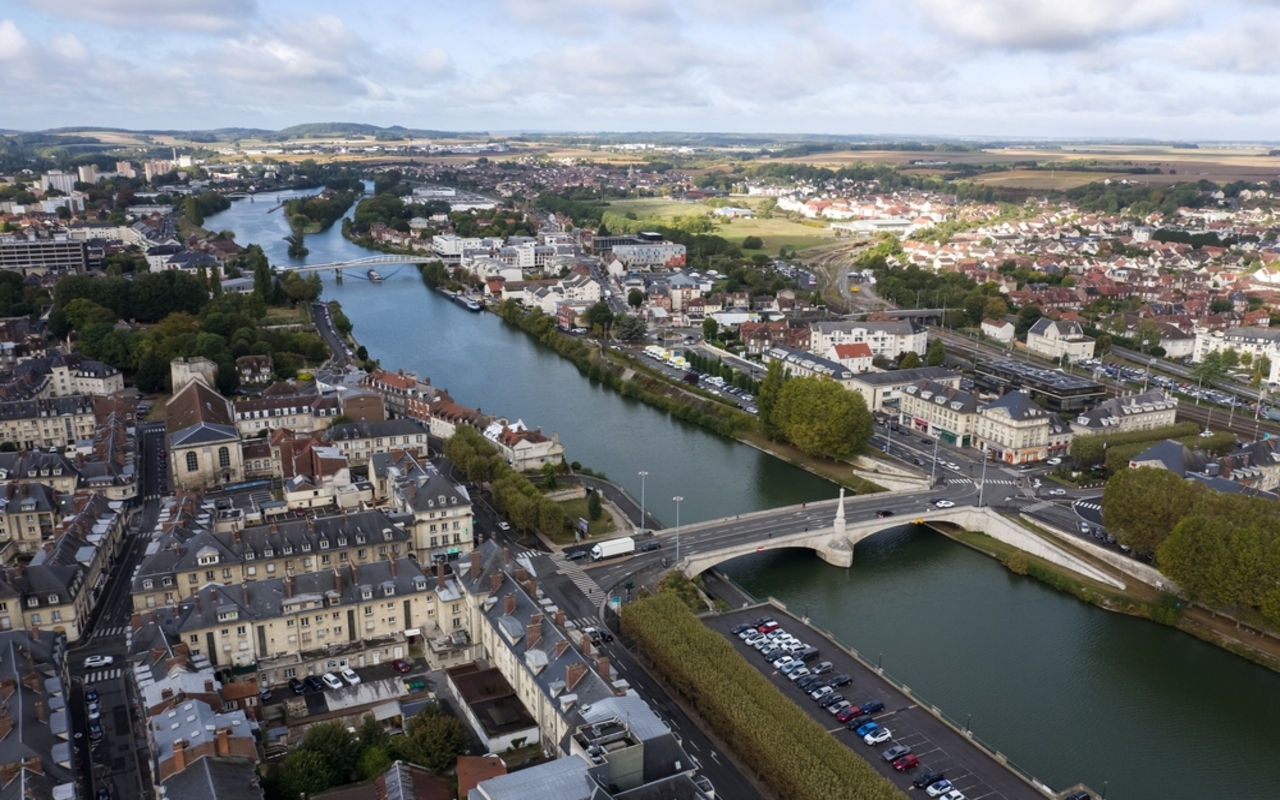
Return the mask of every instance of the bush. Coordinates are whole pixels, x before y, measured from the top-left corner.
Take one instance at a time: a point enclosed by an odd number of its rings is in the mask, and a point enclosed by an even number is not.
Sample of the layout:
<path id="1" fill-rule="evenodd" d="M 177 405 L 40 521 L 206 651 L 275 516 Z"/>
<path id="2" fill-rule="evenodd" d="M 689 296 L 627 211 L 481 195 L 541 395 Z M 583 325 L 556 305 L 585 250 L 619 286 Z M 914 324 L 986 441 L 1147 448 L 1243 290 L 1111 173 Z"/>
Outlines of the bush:
<path id="1" fill-rule="evenodd" d="M 680 693 L 744 763 L 750 764 L 770 790 L 782 800 L 810 800 L 814 798 L 855 797 L 861 800 L 901 800 L 906 796 L 876 772 L 875 768 L 852 752 L 842 741 L 832 736 L 741 657 L 724 638 L 703 626 L 675 594 L 664 592 L 623 607 L 622 628 L 676 692 Z"/>
<path id="2" fill-rule="evenodd" d="M 1176 438 L 1198 434 L 1199 425 L 1193 421 L 1147 430 L 1109 433 L 1074 437 L 1070 449 L 1071 456 L 1076 463 L 1084 465 L 1094 464 L 1102 461 L 1110 449 L 1120 445 L 1143 444 L 1148 446 L 1168 438 Z M 1145 446 L 1138 449 L 1137 452 L 1144 450 Z"/>

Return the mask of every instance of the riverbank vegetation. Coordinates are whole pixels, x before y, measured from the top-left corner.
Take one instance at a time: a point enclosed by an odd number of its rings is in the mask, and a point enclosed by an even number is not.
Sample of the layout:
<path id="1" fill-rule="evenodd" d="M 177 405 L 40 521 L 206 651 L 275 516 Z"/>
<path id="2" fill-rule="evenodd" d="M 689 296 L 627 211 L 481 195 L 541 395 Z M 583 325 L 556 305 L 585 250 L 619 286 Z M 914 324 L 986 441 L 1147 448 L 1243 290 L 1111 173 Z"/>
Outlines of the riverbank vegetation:
<path id="1" fill-rule="evenodd" d="M 830 734 L 773 685 L 722 637 L 701 624 L 680 597 L 671 592 L 663 592 L 622 607 L 622 631 L 635 640 L 640 651 L 668 686 L 692 706 L 706 724 L 728 745 L 740 762 L 748 765 L 780 800 L 806 800 L 831 797 L 856 797 L 862 800 L 900 800 L 906 796 L 837 738 Z"/>
<path id="2" fill-rule="evenodd" d="M 492 444 L 477 431 L 465 426 L 458 426 L 456 433 L 446 441 L 444 453 L 467 480 L 476 483 L 489 483 L 495 506 L 520 532 L 537 528 L 545 534 L 559 536 L 565 528 L 568 519 L 559 503 L 544 496 L 528 477 L 512 468 Z"/>
<path id="3" fill-rule="evenodd" d="M 809 377 L 792 377 L 780 361 L 772 361 L 768 366 L 757 400 L 762 433 L 769 439 L 788 441 L 806 454 L 836 459 L 847 459 L 862 452 L 871 439 L 873 423 L 871 415 L 861 394 L 844 389 L 840 384 L 825 378 Z"/>

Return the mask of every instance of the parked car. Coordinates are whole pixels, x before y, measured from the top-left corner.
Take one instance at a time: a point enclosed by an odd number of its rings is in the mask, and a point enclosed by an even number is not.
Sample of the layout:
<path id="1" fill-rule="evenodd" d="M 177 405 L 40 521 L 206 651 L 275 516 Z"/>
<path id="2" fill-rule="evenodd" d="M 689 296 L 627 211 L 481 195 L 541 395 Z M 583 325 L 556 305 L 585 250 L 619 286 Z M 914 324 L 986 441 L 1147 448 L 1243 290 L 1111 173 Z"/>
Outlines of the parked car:
<path id="1" fill-rule="evenodd" d="M 1062 458 L 1058 457 L 1054 457 L 1046 460 L 1045 464 L 1052 466 L 1057 466 L 1062 464 Z"/>
<path id="2" fill-rule="evenodd" d="M 828 661 L 822 661 L 810 667 L 812 675 L 822 675 L 831 672 L 833 669 L 833 664 Z"/>
<path id="3" fill-rule="evenodd" d="M 819 701 L 829 694 L 835 693 L 835 691 L 832 687 L 826 686 L 820 686 L 809 693 L 812 699 L 816 701 Z"/>
<path id="4" fill-rule="evenodd" d="M 792 663 L 794 659 L 790 654 L 784 654 L 774 661 L 772 662 L 772 666 L 777 669 L 782 670 L 788 664 Z"/>
<path id="5" fill-rule="evenodd" d="M 846 700 L 843 700 L 826 706 L 827 711 L 834 716 L 847 708 L 849 708 L 851 704 Z"/>
<path id="6" fill-rule="evenodd" d="M 799 664 L 798 668 L 794 669 L 788 673 L 788 677 L 793 683 L 802 677 L 811 674 L 809 668 L 801 662 L 793 662 Z"/>
<path id="7" fill-rule="evenodd" d="M 888 749 L 882 753 L 882 759 L 886 762 L 892 762 L 911 753 L 911 748 L 906 745 L 897 745 Z"/>
<path id="8" fill-rule="evenodd" d="M 92 688 L 86 690 L 85 694 L 85 698 L 86 702 L 97 702 L 99 699 L 99 695 L 96 689 Z"/>
<path id="9" fill-rule="evenodd" d="M 731 630 L 731 633 L 735 635 L 740 635 L 744 631 L 751 627 L 749 623 L 744 622 L 734 626 Z"/>
<path id="10" fill-rule="evenodd" d="M 918 757 L 913 754 L 907 754 L 893 761 L 892 765 L 895 770 L 904 772 L 916 768 L 920 763 Z"/>
<path id="11" fill-rule="evenodd" d="M 498 528 L 503 531 L 510 531 L 511 527 L 509 523 L 505 521 L 498 521 Z"/>
<path id="12" fill-rule="evenodd" d="M 295 677 L 289 679 L 288 686 L 297 695 L 303 694 L 306 690 L 306 684 L 301 680 Z"/>
<path id="13" fill-rule="evenodd" d="M 650 541 L 643 544 L 639 549 L 643 552 L 650 552 L 655 551 L 661 548 L 661 542 L 657 541 Z"/>
<path id="14" fill-rule="evenodd" d="M 91 655 L 84 660 L 84 668 L 91 669 L 99 668 L 111 665 L 114 661 L 114 657 L 107 655 Z"/>
<path id="15" fill-rule="evenodd" d="M 873 721 L 872 717 L 867 715 L 857 714 L 848 719 L 845 723 L 846 729 L 851 730 L 855 730 Z"/>
<path id="16" fill-rule="evenodd" d="M 836 721 L 842 724 L 847 724 L 858 716 L 858 708 L 851 706 L 843 710 L 836 715 Z"/>
<path id="17" fill-rule="evenodd" d="M 306 688 L 311 691 L 324 691 L 324 684 L 319 677 L 312 675 L 306 677 L 304 681 Z"/>
<path id="18" fill-rule="evenodd" d="M 111 800 L 111 795 L 110 790 L 106 787 L 100 787 L 98 791 L 96 796 L 98 800 Z"/>
<path id="19" fill-rule="evenodd" d="M 811 674 L 800 679 L 796 684 L 798 687 L 807 692 L 811 692 L 817 688 L 826 686 L 825 682 L 818 676 Z"/>
<path id="20" fill-rule="evenodd" d="M 953 790 L 942 796 L 939 800 L 966 800 L 966 796 L 958 790 Z"/>
<path id="21" fill-rule="evenodd" d="M 837 693 L 833 693 L 825 696 L 818 701 L 819 708 L 828 708 L 832 706 L 845 701 L 844 695 Z"/>
<path id="22" fill-rule="evenodd" d="M 259 700 L 265 702 L 273 697 L 273 693 L 270 687 L 265 686 L 261 686 L 259 690 Z"/>
<path id="23" fill-rule="evenodd" d="M 344 684 L 337 676 L 329 672 L 325 672 L 321 679 L 325 687 L 334 690 L 338 690 L 344 688 Z"/>
<path id="24" fill-rule="evenodd" d="M 779 623 L 773 620 L 769 620 L 757 627 L 757 631 L 762 634 L 767 634 L 779 629 L 780 627 Z"/>
<path id="25" fill-rule="evenodd" d="M 89 732 L 89 736 L 92 741 L 97 741 L 102 739 L 104 734 L 103 728 L 99 720 L 91 720 L 88 727 Z"/>
<path id="26" fill-rule="evenodd" d="M 945 776 L 944 772 L 939 771 L 937 772 L 927 772 L 917 777 L 913 782 L 913 786 L 919 789 L 923 789 L 937 782 L 942 780 Z"/>
<path id="27" fill-rule="evenodd" d="M 568 551 L 565 556 L 569 560 L 575 561 L 578 560 L 582 560 L 588 557 L 589 553 L 587 550 L 583 549 Z"/>
<path id="28" fill-rule="evenodd" d="M 880 712 L 885 709 L 885 704 L 881 701 L 875 699 L 864 702 L 859 706 L 863 714 L 872 714 Z"/>
<path id="29" fill-rule="evenodd" d="M 891 732 L 885 728 L 880 728 L 862 737 L 863 741 L 868 745 L 874 745 L 886 742 L 892 738 Z"/>
<path id="30" fill-rule="evenodd" d="M 96 701 L 87 703 L 87 715 L 89 720 L 96 720 L 100 718 L 101 714 L 101 710 L 100 703 Z"/>
<path id="31" fill-rule="evenodd" d="M 344 681 L 351 686 L 356 686 L 361 682 L 361 678 L 354 670 L 349 667 L 342 669 L 339 673 L 343 681 Z"/>
<path id="32" fill-rule="evenodd" d="M 931 797 L 940 797 L 953 789 L 951 782 L 945 779 L 941 779 L 926 787 L 926 793 Z"/>
<path id="33" fill-rule="evenodd" d="M 1065 800 L 1093 800 L 1092 795 L 1088 792 L 1083 790 L 1074 793 L 1065 798 Z"/>
<path id="34" fill-rule="evenodd" d="M 412 664 L 404 659 L 396 659 L 392 662 L 392 666 L 395 671 L 399 673 L 406 673 L 412 670 Z"/>
<path id="35" fill-rule="evenodd" d="M 861 737 L 869 734 L 880 729 L 879 723 L 869 722 L 855 729 L 855 734 Z"/>
<path id="36" fill-rule="evenodd" d="M 838 687 L 846 685 L 851 682 L 851 677 L 847 674 L 838 674 L 827 681 L 828 685 L 834 687 Z"/>

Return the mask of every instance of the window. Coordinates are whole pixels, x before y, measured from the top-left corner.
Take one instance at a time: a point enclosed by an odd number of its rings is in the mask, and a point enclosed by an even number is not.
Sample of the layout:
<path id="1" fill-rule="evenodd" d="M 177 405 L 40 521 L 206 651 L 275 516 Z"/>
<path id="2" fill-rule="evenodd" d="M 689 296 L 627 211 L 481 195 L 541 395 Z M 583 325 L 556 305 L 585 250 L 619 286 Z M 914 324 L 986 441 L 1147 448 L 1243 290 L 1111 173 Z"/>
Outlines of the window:
<path id="1" fill-rule="evenodd" d="M 168 587 L 174 585 L 174 579 L 171 577 L 164 577 L 162 580 L 162 585 Z"/>
<path id="2" fill-rule="evenodd" d="M 211 570 L 205 572 L 205 578 L 207 582 L 212 582 L 214 579 L 214 572 Z"/>
<path id="3" fill-rule="evenodd" d="M 229 450 L 226 446 L 218 448 L 219 468 L 226 468 L 230 467 L 230 457 Z"/>
<path id="4" fill-rule="evenodd" d="M 224 568 L 222 571 L 222 577 L 225 579 L 231 579 L 231 568 Z"/>
<path id="5" fill-rule="evenodd" d="M 189 634 L 189 642 L 193 644 L 197 644 L 199 642 L 199 638 L 198 634 Z"/>
<path id="6" fill-rule="evenodd" d="M 198 469 L 198 460 L 195 452 L 189 451 L 186 455 L 186 468 L 188 472 L 196 472 Z"/>
<path id="7" fill-rule="evenodd" d="M 47 600 L 50 605 L 54 605 L 58 604 L 59 600 L 59 596 L 55 594 L 51 594 L 47 596 Z"/>
<path id="8" fill-rule="evenodd" d="M 38 602 L 39 604 L 38 598 L 34 597 L 30 597 L 27 602 L 28 607 L 38 607 Z"/>
<path id="9" fill-rule="evenodd" d="M 296 677 L 296 668 L 291 667 L 285 669 L 283 673 L 285 678 L 291 678 Z"/>
<path id="10" fill-rule="evenodd" d="M 56 610 L 52 612 L 51 618 L 53 623 L 57 623 L 62 621 L 62 615 L 60 611 Z"/>
<path id="11" fill-rule="evenodd" d="M 201 565 L 210 565 L 218 563 L 218 556 L 217 553 L 202 555 L 198 558 L 198 563 Z"/>
<path id="12" fill-rule="evenodd" d="M 145 579 L 143 582 L 143 588 L 148 590 L 153 588 L 153 580 L 149 579 Z"/>
<path id="13" fill-rule="evenodd" d="M 453 621 L 453 628 L 457 628 L 461 627 L 461 622 L 460 618 L 454 618 Z"/>
<path id="14" fill-rule="evenodd" d="M 373 616 L 373 608 L 370 606 L 366 606 L 364 609 L 364 616 L 369 617 Z"/>
<path id="15" fill-rule="evenodd" d="M 41 618 L 40 614 L 31 614 L 31 624 L 34 626 L 39 626 L 41 623 Z"/>

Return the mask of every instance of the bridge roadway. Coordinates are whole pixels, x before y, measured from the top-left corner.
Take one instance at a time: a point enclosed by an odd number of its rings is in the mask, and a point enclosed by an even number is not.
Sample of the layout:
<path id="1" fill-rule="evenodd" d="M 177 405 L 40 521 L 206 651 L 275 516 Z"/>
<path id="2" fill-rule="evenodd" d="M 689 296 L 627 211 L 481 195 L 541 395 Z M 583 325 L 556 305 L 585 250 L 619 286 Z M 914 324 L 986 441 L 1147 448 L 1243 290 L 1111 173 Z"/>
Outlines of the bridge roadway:
<path id="1" fill-rule="evenodd" d="M 701 572 L 715 563 L 762 548 L 811 547 L 805 534 L 822 532 L 830 539 L 839 501 L 835 499 L 762 511 L 679 527 L 680 559 L 695 567 L 709 556 L 715 559 L 696 571 Z M 930 503 L 931 498 L 946 498 L 956 503 L 957 507 L 976 505 L 978 488 L 967 481 L 927 490 L 883 493 L 844 497 L 846 525 L 874 521 L 883 524 L 883 528 L 898 526 L 937 510 Z M 642 553 L 623 561 L 605 561 L 585 567 L 596 583 L 607 590 L 634 574 L 659 566 L 663 558 L 673 565 L 676 558 L 676 529 L 665 529 L 653 537 L 663 545 L 660 550 Z M 877 513 L 883 510 L 892 511 L 893 517 L 881 519 Z M 996 502 L 989 485 L 985 501 Z"/>
<path id="2" fill-rule="evenodd" d="M 340 270 L 350 268 L 372 267 L 380 265 L 419 264 L 439 260 L 435 255 L 410 255 L 386 254 L 347 261 L 318 264 L 309 264 L 301 266 L 278 267 L 276 271 L 307 272 L 313 272 L 323 270 Z"/>

